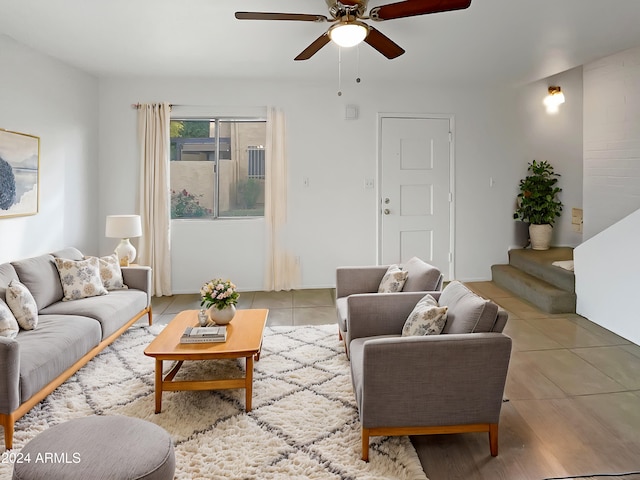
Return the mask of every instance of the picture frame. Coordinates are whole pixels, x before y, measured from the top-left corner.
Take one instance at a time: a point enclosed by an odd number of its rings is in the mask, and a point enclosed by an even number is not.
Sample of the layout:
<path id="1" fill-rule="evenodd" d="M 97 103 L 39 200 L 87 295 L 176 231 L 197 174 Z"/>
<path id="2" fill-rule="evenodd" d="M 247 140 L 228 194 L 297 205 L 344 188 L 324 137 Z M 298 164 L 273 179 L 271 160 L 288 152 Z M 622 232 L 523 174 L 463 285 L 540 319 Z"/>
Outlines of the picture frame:
<path id="1" fill-rule="evenodd" d="M 33 135 L 6 130 L 0 128 L 0 219 L 4 218 L 33 215 L 37 214 L 39 210 L 39 172 L 40 138 Z"/>

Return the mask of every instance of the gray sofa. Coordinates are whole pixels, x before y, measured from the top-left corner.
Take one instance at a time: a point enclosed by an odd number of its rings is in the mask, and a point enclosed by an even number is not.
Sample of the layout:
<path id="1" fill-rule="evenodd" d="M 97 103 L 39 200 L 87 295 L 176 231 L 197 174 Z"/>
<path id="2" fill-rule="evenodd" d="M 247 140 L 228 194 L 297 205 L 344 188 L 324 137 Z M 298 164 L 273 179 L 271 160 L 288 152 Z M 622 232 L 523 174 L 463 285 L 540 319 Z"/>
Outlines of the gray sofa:
<path id="1" fill-rule="evenodd" d="M 54 263 L 54 256 L 72 260 L 83 260 L 83 254 L 75 248 L 68 248 L 57 252 L 0 265 L 0 297 L 5 300 L 7 287 L 12 280 L 17 279 L 26 286 L 34 298 L 38 308 L 38 324 L 34 330 L 20 330 L 16 338 L 0 337 L 0 423 L 4 429 L 5 448 L 12 449 L 14 423 L 119 336 L 137 320 L 147 314 L 150 325 L 152 320 L 150 288 L 151 282 L 151 269 L 147 267 L 122 267 L 122 274 L 128 289 L 110 291 L 107 295 L 62 302 L 63 292 L 59 274 Z"/>
<path id="2" fill-rule="evenodd" d="M 358 295 L 356 301 L 351 302 L 349 315 L 350 361 L 352 379 L 362 430 L 362 458 L 368 461 L 369 437 L 380 435 L 414 435 L 438 433 L 489 432 L 491 455 L 498 454 L 498 424 L 511 350 L 511 338 L 501 333 L 508 319 L 508 314 L 491 301 L 483 299 L 455 280 L 445 287 L 443 291 L 430 293 L 442 305 L 448 306 L 447 319 L 442 334 L 422 336 L 400 336 L 405 322 L 425 293 L 380 294 Z"/>

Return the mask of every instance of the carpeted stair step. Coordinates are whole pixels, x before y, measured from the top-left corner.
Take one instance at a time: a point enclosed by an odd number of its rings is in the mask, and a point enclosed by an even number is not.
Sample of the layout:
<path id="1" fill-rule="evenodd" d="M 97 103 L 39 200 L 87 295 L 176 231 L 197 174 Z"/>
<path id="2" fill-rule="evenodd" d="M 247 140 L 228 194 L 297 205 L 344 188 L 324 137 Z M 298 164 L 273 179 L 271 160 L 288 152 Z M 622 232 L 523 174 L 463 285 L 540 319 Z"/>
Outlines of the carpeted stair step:
<path id="1" fill-rule="evenodd" d="M 543 311 L 549 313 L 575 313 L 576 299 L 575 293 L 561 289 L 539 278 L 529 274 L 511 265 L 493 265 L 491 268 L 493 281 L 501 287 L 530 302 L 535 305 Z"/>
<path id="2" fill-rule="evenodd" d="M 573 293 L 575 292 L 575 276 L 573 272 L 553 265 L 551 264 L 556 261 L 560 261 L 573 260 L 573 248 L 569 247 L 553 247 L 544 251 L 528 249 L 513 249 L 509 251 L 509 264 L 516 268 L 563 290 Z"/>

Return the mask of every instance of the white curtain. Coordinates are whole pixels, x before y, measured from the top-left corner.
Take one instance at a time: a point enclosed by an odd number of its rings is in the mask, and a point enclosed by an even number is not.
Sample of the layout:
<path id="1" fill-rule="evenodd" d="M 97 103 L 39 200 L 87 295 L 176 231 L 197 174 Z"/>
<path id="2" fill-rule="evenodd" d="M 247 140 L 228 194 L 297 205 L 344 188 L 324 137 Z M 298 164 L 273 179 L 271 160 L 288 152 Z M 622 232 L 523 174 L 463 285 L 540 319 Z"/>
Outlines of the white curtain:
<path id="1" fill-rule="evenodd" d="M 140 147 L 140 212 L 142 223 L 142 236 L 139 243 L 139 263 L 152 267 L 152 286 L 151 293 L 156 296 L 171 295 L 170 220 L 169 154 L 170 148 L 170 106 L 167 102 L 158 104 L 141 104 L 138 110 L 138 139 Z"/>
<path id="2" fill-rule="evenodd" d="M 298 279 L 298 266 L 293 255 L 287 250 L 286 239 L 288 169 L 287 167 L 285 120 L 284 113 L 279 109 L 270 106 L 267 113 L 265 163 L 266 163 L 265 206 L 266 247 L 265 291 L 271 291 L 290 290 L 296 287 Z"/>

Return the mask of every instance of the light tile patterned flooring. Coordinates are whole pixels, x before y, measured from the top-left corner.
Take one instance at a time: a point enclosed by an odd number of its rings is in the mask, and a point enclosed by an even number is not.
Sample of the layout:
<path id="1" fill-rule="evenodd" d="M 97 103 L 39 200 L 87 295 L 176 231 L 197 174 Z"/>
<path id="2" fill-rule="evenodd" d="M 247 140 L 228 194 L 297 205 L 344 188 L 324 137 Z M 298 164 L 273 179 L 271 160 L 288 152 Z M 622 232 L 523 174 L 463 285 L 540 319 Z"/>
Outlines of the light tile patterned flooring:
<path id="1" fill-rule="evenodd" d="M 412 438 L 430 480 L 482 479 L 531 480 L 598 473 L 620 473 L 640 470 L 640 347 L 575 314 L 548 315 L 490 282 L 476 282 L 466 284 L 484 297 L 491 298 L 509 312 L 510 317 L 504 332 L 513 339 L 513 349 L 505 394 L 509 401 L 503 404 L 500 428 L 500 452 L 498 457 L 490 458 L 487 434 L 437 435 Z M 331 288 L 285 292 L 243 292 L 239 301 L 239 308 L 269 308 L 269 325 L 327 324 L 335 322 L 334 292 Z M 154 323 L 168 323 L 180 310 L 200 308 L 198 295 L 153 298 Z M 639 480 L 640 474 L 623 478 Z"/>

